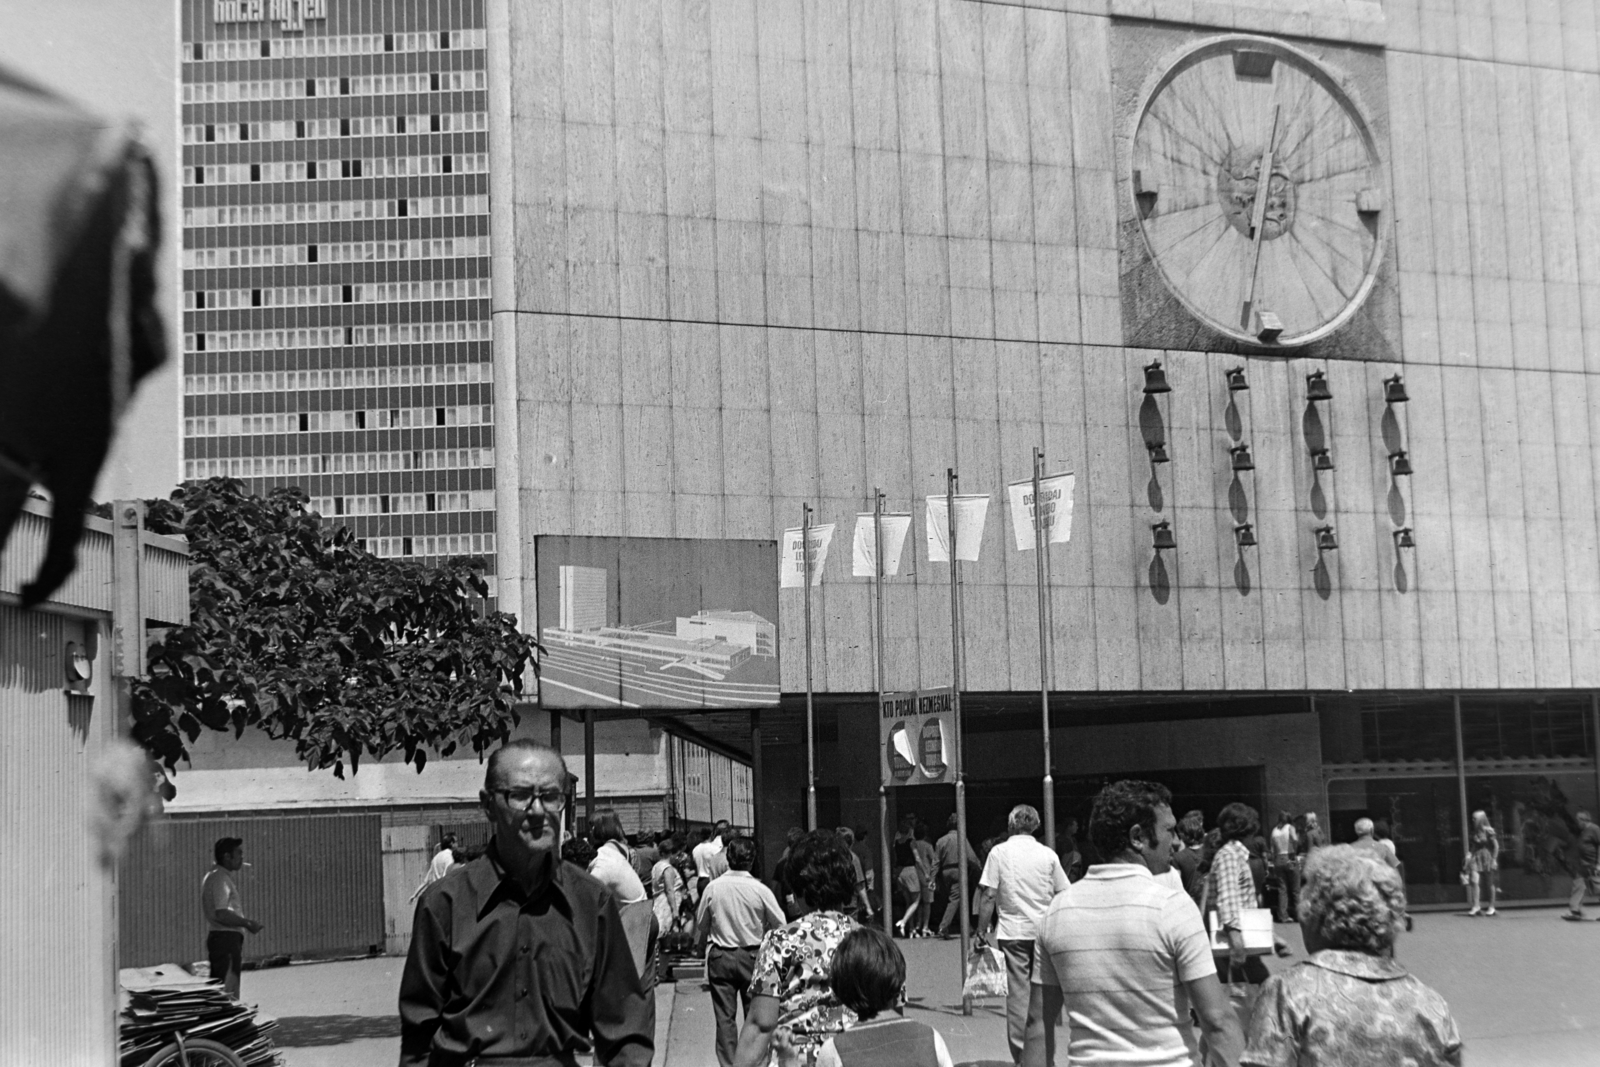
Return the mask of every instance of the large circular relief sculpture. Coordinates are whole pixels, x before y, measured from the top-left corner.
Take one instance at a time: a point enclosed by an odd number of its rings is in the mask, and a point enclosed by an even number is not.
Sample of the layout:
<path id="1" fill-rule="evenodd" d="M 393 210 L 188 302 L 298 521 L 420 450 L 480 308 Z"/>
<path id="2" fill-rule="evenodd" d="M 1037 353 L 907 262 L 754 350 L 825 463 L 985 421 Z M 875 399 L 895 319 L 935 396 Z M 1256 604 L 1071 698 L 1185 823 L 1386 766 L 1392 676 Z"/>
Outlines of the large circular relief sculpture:
<path id="1" fill-rule="evenodd" d="M 1314 59 L 1281 42 L 1249 35 L 1207 39 L 1180 56 L 1154 83 L 1140 112 L 1133 142 L 1131 187 L 1143 237 L 1164 283 L 1193 315 L 1222 334 L 1253 345 L 1291 346 L 1323 339 L 1351 317 L 1371 292 L 1380 260 L 1386 222 L 1381 163 L 1370 127 L 1338 81 Z"/>

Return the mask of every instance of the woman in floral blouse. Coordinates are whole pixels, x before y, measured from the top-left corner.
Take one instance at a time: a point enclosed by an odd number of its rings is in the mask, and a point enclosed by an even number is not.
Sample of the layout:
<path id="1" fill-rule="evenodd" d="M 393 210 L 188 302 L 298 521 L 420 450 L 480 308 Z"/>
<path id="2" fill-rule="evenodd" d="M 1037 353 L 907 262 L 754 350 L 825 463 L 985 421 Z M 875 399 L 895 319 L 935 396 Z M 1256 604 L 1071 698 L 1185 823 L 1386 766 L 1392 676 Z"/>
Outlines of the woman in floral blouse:
<path id="1" fill-rule="evenodd" d="M 1405 893 L 1397 871 L 1350 846 L 1338 845 L 1317 850 L 1307 858 L 1298 915 L 1310 958 L 1267 980 L 1250 1021 L 1242 1066 L 1253 1067 L 1387 1067 L 1394 1064 L 1427 1067 L 1462 1064 L 1462 1041 L 1444 998 L 1410 974 L 1392 958 L 1394 944 L 1405 919 Z"/>
<path id="2" fill-rule="evenodd" d="M 764 1067 L 775 1043 L 783 1066 L 814 1067 L 820 1047 L 829 1037 L 855 1023 L 855 1015 L 838 1000 L 831 988 L 830 969 L 836 945 L 858 924 L 843 912 L 851 903 L 855 888 L 851 850 L 831 831 L 821 830 L 808 833 L 791 850 L 785 874 L 791 891 L 811 909 L 805 915 L 765 936 L 756 959 L 749 988 L 750 998 L 735 1060 L 736 1067 Z"/>

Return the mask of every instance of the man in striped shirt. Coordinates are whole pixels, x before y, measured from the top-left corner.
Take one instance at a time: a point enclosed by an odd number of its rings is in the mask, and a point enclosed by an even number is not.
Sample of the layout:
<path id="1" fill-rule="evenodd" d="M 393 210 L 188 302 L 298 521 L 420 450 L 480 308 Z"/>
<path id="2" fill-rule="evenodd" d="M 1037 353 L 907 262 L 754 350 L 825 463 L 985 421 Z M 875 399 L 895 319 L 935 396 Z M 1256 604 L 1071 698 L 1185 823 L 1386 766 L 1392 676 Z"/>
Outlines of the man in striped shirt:
<path id="1" fill-rule="evenodd" d="M 1167 788 L 1149 782 L 1122 781 L 1103 788 L 1094 805 L 1087 833 L 1097 853 L 1108 861 L 1091 866 L 1083 879 L 1056 897 L 1039 924 L 1023 1066 L 1038 1067 L 1055 1063 L 1056 1027 L 1064 1008 L 1070 1032 L 1067 1059 L 1076 1067 L 1137 1064 L 1146 1067 L 1191 1067 L 1202 1062 L 1189 1012 L 1193 1007 L 1205 1038 L 1206 1067 L 1233 1067 L 1243 1048 L 1238 1023 L 1218 979 L 1208 937 L 1194 903 L 1183 891 L 1163 884 L 1154 877 L 1169 870 L 1176 824 Z"/>

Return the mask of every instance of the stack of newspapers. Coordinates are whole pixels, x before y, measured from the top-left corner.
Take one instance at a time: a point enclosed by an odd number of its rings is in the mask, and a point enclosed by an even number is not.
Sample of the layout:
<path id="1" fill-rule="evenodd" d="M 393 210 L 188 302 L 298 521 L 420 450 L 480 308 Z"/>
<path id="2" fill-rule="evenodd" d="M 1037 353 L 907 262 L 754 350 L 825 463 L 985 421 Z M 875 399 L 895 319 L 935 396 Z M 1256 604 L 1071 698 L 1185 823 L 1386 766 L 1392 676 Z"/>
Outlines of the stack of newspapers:
<path id="1" fill-rule="evenodd" d="M 233 1050 L 248 1067 L 281 1067 L 282 1061 L 269 1036 L 277 1021 L 229 998 L 221 986 L 190 974 L 178 965 L 168 964 L 150 968 L 130 969 L 121 971 L 120 1067 L 139 1067 L 181 1032 L 185 1040 L 203 1038 L 223 1044 Z"/>

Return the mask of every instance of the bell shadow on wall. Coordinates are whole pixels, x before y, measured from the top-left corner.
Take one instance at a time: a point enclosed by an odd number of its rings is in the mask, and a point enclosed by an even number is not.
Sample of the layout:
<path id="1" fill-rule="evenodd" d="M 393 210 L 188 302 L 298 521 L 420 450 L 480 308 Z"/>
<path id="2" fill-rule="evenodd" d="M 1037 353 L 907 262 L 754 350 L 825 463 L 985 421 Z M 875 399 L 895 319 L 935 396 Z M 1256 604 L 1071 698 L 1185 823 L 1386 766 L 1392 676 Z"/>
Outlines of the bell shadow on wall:
<path id="1" fill-rule="evenodd" d="M 1171 595 L 1171 581 L 1161 552 L 1156 552 L 1149 566 L 1148 577 L 1151 594 L 1157 603 L 1164 605 L 1169 602 Z"/>
<path id="2" fill-rule="evenodd" d="M 1397 551 L 1393 574 L 1395 588 L 1397 592 L 1406 593 L 1409 589 L 1409 576 L 1402 556 Z"/>
<path id="3" fill-rule="evenodd" d="M 1235 400 L 1236 393 L 1230 392 L 1228 402 L 1224 410 L 1225 426 L 1227 432 L 1232 440 L 1236 444 L 1240 442 L 1243 436 L 1242 417 Z"/>
<path id="4" fill-rule="evenodd" d="M 1392 456 L 1402 451 L 1403 445 L 1401 431 L 1392 406 L 1386 406 L 1381 421 L 1381 431 L 1386 450 Z M 1404 496 L 1400 490 L 1397 477 L 1393 474 L 1391 465 L 1390 485 L 1387 495 L 1387 506 L 1389 515 L 1394 525 L 1398 527 L 1406 525 L 1407 517 L 1407 508 Z"/>
<path id="5" fill-rule="evenodd" d="M 1321 599 L 1326 600 L 1330 598 L 1332 590 L 1331 575 L 1326 565 L 1326 560 L 1320 555 L 1312 571 L 1315 591 Z"/>
<path id="6" fill-rule="evenodd" d="M 1324 469 L 1314 460 L 1328 455 L 1326 433 L 1319 411 L 1314 403 L 1308 402 L 1302 420 L 1302 429 L 1308 451 L 1314 458 L 1312 473 L 1313 479 L 1309 496 L 1310 505 L 1317 518 L 1325 518 L 1327 511 L 1326 495 L 1320 481 L 1320 470 Z M 1328 465 L 1325 469 L 1331 469 L 1331 459 L 1323 459 Z"/>
<path id="7" fill-rule="evenodd" d="M 1147 489 L 1147 500 L 1152 511 L 1161 512 L 1164 508 L 1164 495 L 1158 474 L 1158 465 L 1168 462 L 1164 421 L 1154 395 L 1146 394 L 1139 410 L 1139 422 L 1141 435 L 1151 461 L 1151 474 Z"/>
<path id="8" fill-rule="evenodd" d="M 1242 549 L 1239 549 L 1233 572 L 1234 582 L 1237 589 L 1242 596 L 1248 597 L 1253 589 L 1251 574 Z"/>

